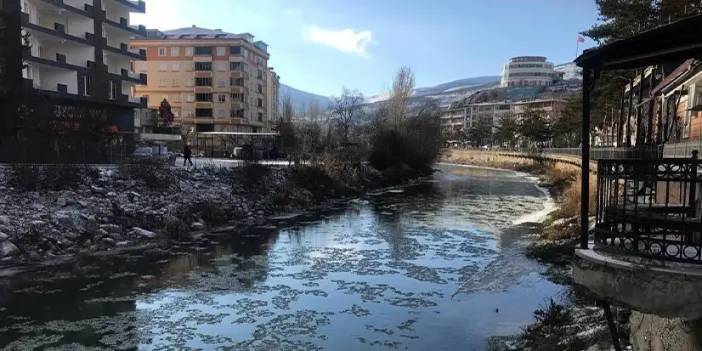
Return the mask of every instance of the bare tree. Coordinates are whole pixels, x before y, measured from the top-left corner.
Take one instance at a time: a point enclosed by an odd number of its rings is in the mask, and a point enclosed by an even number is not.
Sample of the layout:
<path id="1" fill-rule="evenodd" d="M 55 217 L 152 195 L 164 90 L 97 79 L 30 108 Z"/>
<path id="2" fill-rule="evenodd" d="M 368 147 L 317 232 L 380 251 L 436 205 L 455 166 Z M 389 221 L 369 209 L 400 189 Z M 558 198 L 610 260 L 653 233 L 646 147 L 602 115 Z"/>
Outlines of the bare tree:
<path id="1" fill-rule="evenodd" d="M 279 136 L 280 147 L 283 152 L 287 154 L 288 160 L 290 162 L 297 162 L 297 153 L 298 145 L 296 131 L 292 120 L 294 115 L 294 109 L 290 96 L 286 96 L 283 98 L 282 109 L 282 115 L 277 124 L 277 129 Z"/>
<path id="2" fill-rule="evenodd" d="M 348 142 L 350 129 L 358 122 L 363 113 L 362 106 L 363 108 L 364 98 L 361 92 L 353 91 L 347 88 L 343 88 L 341 96 L 332 98 L 332 105 L 331 110 L 332 118 L 340 130 L 342 136 L 343 142 Z"/>
<path id="3" fill-rule="evenodd" d="M 411 68 L 407 66 L 402 66 L 395 75 L 390 96 L 387 102 L 387 116 L 394 127 L 399 127 L 402 121 L 406 116 L 410 100 L 414 90 L 415 80 L 415 75 Z"/>

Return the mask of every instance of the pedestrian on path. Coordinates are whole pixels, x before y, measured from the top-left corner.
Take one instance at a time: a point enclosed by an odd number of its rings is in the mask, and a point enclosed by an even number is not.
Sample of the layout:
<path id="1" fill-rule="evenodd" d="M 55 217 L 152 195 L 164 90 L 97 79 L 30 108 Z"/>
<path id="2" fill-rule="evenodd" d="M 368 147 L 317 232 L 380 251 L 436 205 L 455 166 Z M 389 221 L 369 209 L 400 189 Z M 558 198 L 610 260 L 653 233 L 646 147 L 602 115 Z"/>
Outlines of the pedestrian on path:
<path id="1" fill-rule="evenodd" d="M 183 155 L 184 159 L 183 166 L 187 168 L 186 165 L 188 163 L 191 168 L 193 165 L 191 158 L 192 156 L 192 151 L 188 145 L 186 143 L 184 146 Z"/>

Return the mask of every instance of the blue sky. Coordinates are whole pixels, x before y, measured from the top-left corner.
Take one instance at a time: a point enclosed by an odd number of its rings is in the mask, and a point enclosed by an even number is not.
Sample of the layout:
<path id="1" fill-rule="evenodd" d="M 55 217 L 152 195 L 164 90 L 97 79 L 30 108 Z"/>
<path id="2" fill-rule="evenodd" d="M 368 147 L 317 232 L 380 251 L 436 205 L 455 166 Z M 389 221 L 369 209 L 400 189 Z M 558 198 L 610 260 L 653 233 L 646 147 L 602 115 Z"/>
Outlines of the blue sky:
<path id="1" fill-rule="evenodd" d="M 269 44 L 270 63 L 281 76 L 282 82 L 297 88 L 322 95 L 338 95 L 343 86 L 359 90 L 369 96 L 388 90 L 394 73 L 402 64 L 414 68 L 418 88 L 464 78 L 488 75 L 499 75 L 502 63 L 512 56 L 527 55 L 541 55 L 556 63 L 571 61 L 575 55 L 577 33 L 590 27 L 598 19 L 594 0 L 445 0 L 423 1 L 392 0 L 146 0 L 146 15 L 133 14 L 133 22 L 164 30 L 195 25 L 237 33 L 248 32 Z M 580 48 L 594 46 L 593 42 L 587 40 Z"/>

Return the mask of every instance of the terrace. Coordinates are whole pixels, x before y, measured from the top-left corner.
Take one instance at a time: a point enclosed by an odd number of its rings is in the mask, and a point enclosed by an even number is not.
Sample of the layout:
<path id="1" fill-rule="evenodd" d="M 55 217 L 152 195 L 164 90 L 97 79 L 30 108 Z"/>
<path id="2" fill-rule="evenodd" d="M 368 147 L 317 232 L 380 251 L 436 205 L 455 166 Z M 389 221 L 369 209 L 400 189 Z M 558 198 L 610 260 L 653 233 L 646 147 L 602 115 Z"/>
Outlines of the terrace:
<path id="1" fill-rule="evenodd" d="M 609 310 L 609 302 L 621 303 L 639 312 L 665 317 L 695 320 L 702 318 L 699 292 L 702 285 L 702 165 L 698 157 L 702 146 L 685 150 L 686 154 L 671 154 L 667 151 L 672 120 L 684 120 L 688 109 L 669 108 L 663 87 L 670 85 L 684 64 L 702 59 L 702 38 L 699 34 L 702 15 L 695 15 L 655 29 L 584 52 L 575 62 L 583 68 L 583 87 L 581 215 L 581 235 L 574 272 L 575 281 L 589 289 L 602 301 L 616 350 L 620 350 L 612 316 Z M 618 126 L 612 129 L 612 144 L 618 145 L 609 156 L 601 155 L 597 160 L 597 183 L 595 223 L 592 228 L 589 221 L 590 207 L 591 149 L 591 92 L 603 71 L 636 72 L 636 79 L 622 79 L 622 88 L 629 96 L 628 109 L 622 93 Z M 679 110 L 684 115 L 671 118 L 662 112 L 669 109 L 674 116 Z M 639 85 L 634 90 L 632 81 Z"/>

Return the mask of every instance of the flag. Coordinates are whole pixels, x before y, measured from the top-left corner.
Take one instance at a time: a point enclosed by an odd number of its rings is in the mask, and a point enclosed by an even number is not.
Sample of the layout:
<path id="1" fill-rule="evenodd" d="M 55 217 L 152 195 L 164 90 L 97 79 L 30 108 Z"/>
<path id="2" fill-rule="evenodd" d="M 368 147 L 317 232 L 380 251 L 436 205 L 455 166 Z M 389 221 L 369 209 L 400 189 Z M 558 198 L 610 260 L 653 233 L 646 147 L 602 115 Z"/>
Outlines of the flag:
<path id="1" fill-rule="evenodd" d="M 577 38 L 577 43 L 584 43 L 585 41 L 584 37 L 580 35 L 578 35 Z"/>

